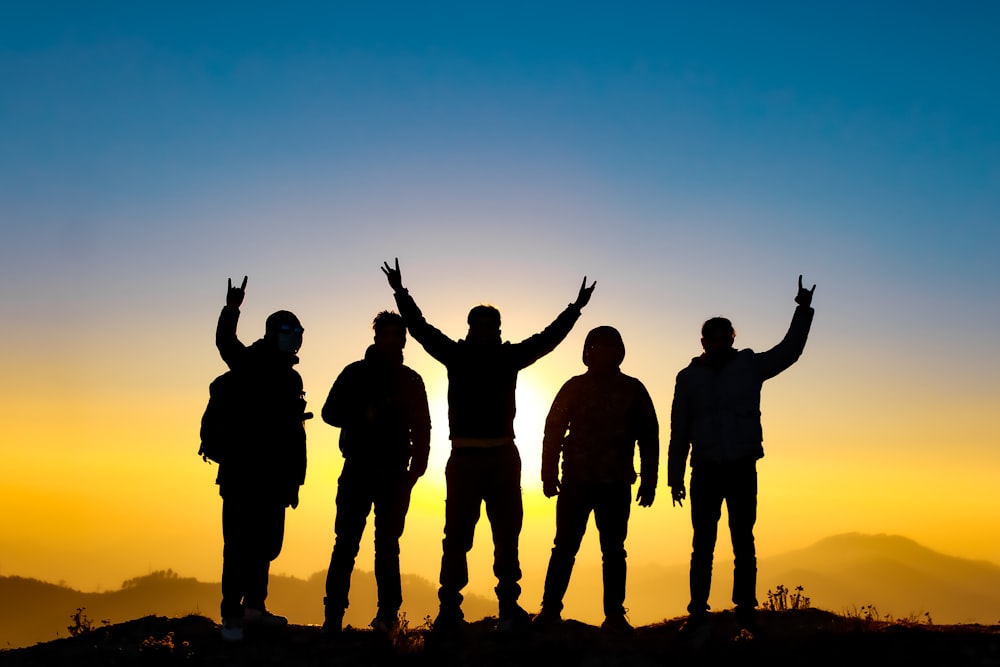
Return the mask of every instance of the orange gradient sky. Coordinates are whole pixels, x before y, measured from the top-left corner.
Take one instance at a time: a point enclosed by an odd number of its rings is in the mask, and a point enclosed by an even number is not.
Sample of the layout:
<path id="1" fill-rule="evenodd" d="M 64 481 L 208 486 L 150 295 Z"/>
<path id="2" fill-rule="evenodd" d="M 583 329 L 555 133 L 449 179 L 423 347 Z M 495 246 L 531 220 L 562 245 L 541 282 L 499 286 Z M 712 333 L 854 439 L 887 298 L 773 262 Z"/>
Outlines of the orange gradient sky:
<path id="1" fill-rule="evenodd" d="M 415 16 L 402 4 L 383 15 L 339 8 L 250 10 L 235 27 L 220 14 L 186 17 L 124 5 L 51 20 L 38 9 L 0 19 L 0 121 L 6 135 L 0 153 L 0 284 L 5 326 L 0 327 L 0 508 L 0 571 L 103 590 L 156 568 L 217 581 L 221 564 L 220 506 L 212 468 L 194 455 L 209 381 L 223 371 L 212 337 L 229 278 L 250 277 L 239 333 L 247 344 L 260 336 L 270 311 L 292 309 L 306 326 L 299 370 L 316 414 L 341 368 L 364 355 L 373 314 L 394 304 L 379 264 L 398 255 L 405 283 L 430 321 L 455 339 L 464 335 L 468 307 L 486 301 L 502 309 L 504 338 L 517 341 L 543 328 L 575 296 L 582 276 L 598 281 L 594 297 L 566 342 L 520 376 L 516 430 L 524 464 L 525 525 L 522 537 L 526 605 L 537 601 L 554 530 L 554 502 L 543 498 L 538 478 L 542 420 L 561 382 L 582 371 L 581 345 L 589 328 L 610 323 L 622 332 L 628 352 L 622 369 L 646 383 L 661 419 L 663 479 L 674 375 L 699 351 L 698 328 L 711 315 L 732 318 L 738 346 L 765 349 L 781 338 L 791 317 L 798 274 L 816 287 L 814 329 L 801 361 L 764 387 L 765 458 L 760 464 L 759 553 L 773 555 L 845 531 L 900 533 L 947 554 L 1000 562 L 1000 441 L 997 436 L 1000 212 L 1000 113 L 996 74 L 995 7 L 930 5 L 900 26 L 888 7 L 824 16 L 793 4 L 758 13 L 729 4 L 725 20 L 708 10 L 624 6 L 613 15 L 582 8 L 571 14 L 506 5 L 495 15 L 461 7 Z M 326 567 L 333 541 L 334 500 L 341 464 L 336 430 L 316 419 L 308 424 L 309 469 L 299 508 L 288 515 L 285 548 L 272 571 L 305 577 Z M 402 569 L 436 581 L 442 531 L 447 431 L 444 370 L 411 341 L 405 359 L 426 381 L 433 417 L 431 465 L 415 491 L 402 546 Z M 632 564 L 684 562 L 690 548 L 689 508 L 673 508 L 664 485 L 652 509 L 633 509 L 627 548 Z M 476 534 L 470 590 L 489 594 L 491 547 L 485 522 Z M 578 563 L 600 562 L 595 536 L 588 533 Z M 370 534 L 357 563 L 371 568 Z"/>

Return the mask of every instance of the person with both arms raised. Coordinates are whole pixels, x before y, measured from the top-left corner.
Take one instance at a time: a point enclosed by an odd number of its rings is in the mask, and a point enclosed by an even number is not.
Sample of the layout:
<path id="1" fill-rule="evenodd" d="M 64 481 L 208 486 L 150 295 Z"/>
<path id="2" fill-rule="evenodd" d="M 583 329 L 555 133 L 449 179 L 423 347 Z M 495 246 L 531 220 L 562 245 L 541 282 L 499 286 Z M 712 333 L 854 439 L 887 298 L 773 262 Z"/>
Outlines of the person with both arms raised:
<path id="1" fill-rule="evenodd" d="M 447 367 L 450 436 L 452 449 L 446 468 L 447 500 L 439 592 L 440 610 L 434 622 L 434 632 L 447 633 L 464 627 L 461 591 L 468 582 L 467 555 L 473 544 L 474 532 L 483 503 L 491 525 L 494 545 L 494 573 L 498 582 L 495 590 L 499 605 L 499 629 L 506 630 L 527 626 L 531 618 L 519 604 L 521 574 L 518 545 L 523 519 L 521 488 L 521 462 L 514 438 L 515 391 L 518 372 L 552 351 L 568 335 L 590 298 L 596 283 L 587 287 L 585 277 L 576 299 L 544 330 L 519 343 L 502 342 L 500 310 L 486 304 L 473 307 L 467 316 L 468 332 L 464 340 L 454 341 L 427 322 L 403 283 L 397 259 L 394 268 L 385 262 L 382 267 L 409 332 L 430 355 Z"/>

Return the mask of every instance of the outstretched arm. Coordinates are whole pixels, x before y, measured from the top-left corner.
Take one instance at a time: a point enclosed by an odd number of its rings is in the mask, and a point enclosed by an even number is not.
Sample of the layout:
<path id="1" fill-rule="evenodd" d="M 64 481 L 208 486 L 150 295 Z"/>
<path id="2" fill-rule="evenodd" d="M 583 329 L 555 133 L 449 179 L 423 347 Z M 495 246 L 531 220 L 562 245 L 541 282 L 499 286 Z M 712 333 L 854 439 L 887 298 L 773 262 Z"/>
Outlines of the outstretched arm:
<path id="1" fill-rule="evenodd" d="M 581 309 L 588 304 L 596 284 L 596 280 L 588 287 L 584 276 L 576 301 L 568 305 L 552 323 L 541 332 L 534 335 L 516 345 L 517 355 L 516 360 L 519 367 L 524 368 L 530 365 L 556 348 L 567 336 L 575 324 L 581 313 Z"/>
<path id="2" fill-rule="evenodd" d="M 241 356 L 246 348 L 237 336 L 237 325 L 240 313 L 239 309 L 244 299 L 248 277 L 244 276 L 242 283 L 239 287 L 234 287 L 231 278 L 229 279 L 225 306 L 220 314 L 216 331 L 216 345 L 225 363 L 231 368 L 238 364 Z"/>
<path id="3" fill-rule="evenodd" d="M 795 301 L 798 305 L 795 311 L 789 328 L 782 340 L 771 349 L 755 355 L 755 364 L 762 379 L 766 380 L 780 373 L 797 361 L 804 349 L 808 337 L 814 312 L 811 306 L 815 284 L 809 290 L 803 287 L 801 274 L 798 279 L 798 288 Z"/>
<path id="4" fill-rule="evenodd" d="M 403 286 L 398 258 L 396 258 L 393 267 L 385 261 L 381 269 L 394 293 L 394 298 L 405 325 L 413 338 L 433 357 L 443 363 L 447 364 L 450 354 L 456 343 L 426 321 L 416 303 Z"/>

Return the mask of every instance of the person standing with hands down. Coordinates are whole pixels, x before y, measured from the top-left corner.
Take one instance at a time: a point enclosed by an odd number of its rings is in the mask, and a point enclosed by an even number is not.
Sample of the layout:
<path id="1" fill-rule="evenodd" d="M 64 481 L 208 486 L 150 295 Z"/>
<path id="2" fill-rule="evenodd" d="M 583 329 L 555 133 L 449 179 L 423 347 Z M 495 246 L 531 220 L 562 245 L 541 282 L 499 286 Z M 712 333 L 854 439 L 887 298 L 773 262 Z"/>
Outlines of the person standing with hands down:
<path id="1" fill-rule="evenodd" d="M 341 631 L 354 565 L 369 513 L 374 509 L 375 576 L 378 590 L 378 612 L 371 625 L 377 632 L 388 633 L 397 626 L 397 614 L 402 602 L 399 556 L 399 541 L 403 531 L 413 485 L 426 470 L 429 451 L 430 419 L 424 383 L 417 373 L 403 364 L 406 330 L 401 316 L 391 311 L 382 311 L 373 320 L 374 339 L 362 360 L 349 364 L 334 382 L 322 411 L 323 421 L 341 429 L 339 445 L 345 461 L 338 483 L 336 502 L 335 541 L 326 582 L 324 633 L 334 635 Z"/>
<path id="2" fill-rule="evenodd" d="M 608 325 L 590 330 L 585 342 L 582 356 L 588 372 L 568 380 L 558 392 L 545 422 L 541 475 L 545 497 L 558 496 L 556 508 L 556 534 L 545 580 L 541 612 L 534 620 L 535 626 L 546 627 L 561 621 L 562 600 L 568 587 L 575 559 L 592 512 L 598 529 L 603 560 L 603 602 L 605 618 L 601 629 L 619 633 L 630 633 L 634 630 L 625 617 L 626 571 L 626 552 L 624 547 L 631 504 L 631 486 L 637 478 L 633 463 L 636 443 L 639 447 L 641 480 L 636 499 L 642 508 L 653 504 L 657 482 L 659 451 L 659 429 L 654 407 L 646 388 L 640 381 L 621 372 L 620 367 L 625 355 L 625 347 L 619 332 Z M 562 457 L 562 481 L 558 478 L 560 453 Z"/>
<path id="3" fill-rule="evenodd" d="M 531 617 L 519 604 L 521 574 L 518 545 L 523 519 L 520 457 L 514 441 L 515 390 L 518 372 L 552 351 L 567 336 L 590 299 L 596 283 L 587 286 L 585 277 L 576 299 L 543 331 L 518 343 L 502 342 L 500 310 L 488 305 L 473 306 L 468 315 L 468 333 L 463 340 L 454 341 L 427 322 L 403 283 L 397 258 L 394 268 L 386 262 L 381 268 L 394 292 L 395 301 L 412 337 L 447 368 L 450 438 L 453 447 L 446 467 L 447 500 L 439 592 L 440 610 L 434 622 L 435 633 L 449 633 L 464 627 L 461 591 L 468 582 L 467 555 L 473 544 L 474 532 L 483 503 L 491 526 L 494 545 L 494 573 L 498 581 L 495 589 L 499 606 L 499 630 L 509 630 L 527 626 Z"/>
<path id="4" fill-rule="evenodd" d="M 805 289 L 799 275 L 796 308 L 787 333 L 779 343 L 765 352 L 734 349 L 735 330 L 728 318 L 714 317 L 702 325 L 701 342 L 704 352 L 677 374 L 671 413 L 671 432 L 668 453 L 668 481 L 674 503 L 682 503 L 686 495 L 684 476 L 689 450 L 691 457 L 691 510 L 693 542 L 690 569 L 690 616 L 683 629 L 692 638 L 706 635 L 713 560 L 722 503 L 726 503 L 734 555 L 733 599 L 737 624 L 751 633 L 756 632 L 756 560 L 753 528 L 756 520 L 757 498 L 756 461 L 764 456 L 759 399 L 763 383 L 790 367 L 803 353 L 813 318 L 812 298 L 815 288 Z"/>

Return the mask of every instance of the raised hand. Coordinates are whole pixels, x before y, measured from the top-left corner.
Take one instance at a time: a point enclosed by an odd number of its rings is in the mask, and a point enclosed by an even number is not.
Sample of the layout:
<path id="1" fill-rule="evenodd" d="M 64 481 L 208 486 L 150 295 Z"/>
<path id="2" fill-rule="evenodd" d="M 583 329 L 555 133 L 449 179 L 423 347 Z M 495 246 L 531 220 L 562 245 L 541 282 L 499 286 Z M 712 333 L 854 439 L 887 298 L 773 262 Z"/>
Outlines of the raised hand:
<path id="1" fill-rule="evenodd" d="M 795 302 L 800 305 L 806 307 L 810 306 L 816 286 L 815 283 L 811 289 L 804 289 L 802 281 L 802 275 L 799 275 L 798 280 L 798 292 L 795 298 Z"/>
<path id="2" fill-rule="evenodd" d="M 226 306 L 233 307 L 239 308 L 243 302 L 245 297 L 245 292 L 248 280 L 247 276 L 244 276 L 241 287 L 233 287 L 231 278 L 228 279 L 228 288 L 226 300 Z"/>
<path id="3" fill-rule="evenodd" d="M 578 309 L 582 309 L 589 301 L 596 285 L 596 281 L 593 282 L 590 287 L 586 287 L 586 276 L 584 276 L 577 298 L 574 304 Z"/>
<path id="4" fill-rule="evenodd" d="M 381 268 L 382 272 L 386 275 L 389 285 L 396 292 L 404 290 L 399 265 L 398 258 L 396 258 L 394 268 L 389 266 L 388 262 L 385 262 Z"/>

